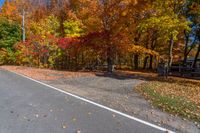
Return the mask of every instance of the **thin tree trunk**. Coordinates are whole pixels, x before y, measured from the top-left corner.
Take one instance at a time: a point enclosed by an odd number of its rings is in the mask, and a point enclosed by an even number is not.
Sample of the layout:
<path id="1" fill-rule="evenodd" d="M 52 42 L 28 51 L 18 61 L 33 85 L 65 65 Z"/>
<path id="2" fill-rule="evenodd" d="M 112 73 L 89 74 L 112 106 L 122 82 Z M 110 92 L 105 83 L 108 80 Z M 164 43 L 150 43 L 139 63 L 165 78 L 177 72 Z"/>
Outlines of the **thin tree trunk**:
<path id="1" fill-rule="evenodd" d="M 78 53 L 75 57 L 75 67 L 74 65 L 76 71 L 77 70 L 79 69 L 79 56 Z"/>
<path id="2" fill-rule="evenodd" d="M 107 35 L 107 41 L 106 39 L 108 47 L 107 48 L 107 63 L 108 65 L 107 70 L 110 74 L 111 73 L 114 71 L 113 64 L 113 48 L 110 40 L 110 36 L 109 31 L 106 31 Z"/>
<path id="3" fill-rule="evenodd" d="M 150 55 L 150 60 L 149 69 L 153 69 L 153 55 Z"/>
<path id="4" fill-rule="evenodd" d="M 121 69 L 121 57 L 118 57 L 118 59 L 119 69 Z"/>
<path id="5" fill-rule="evenodd" d="M 157 34 L 153 34 L 151 46 L 151 50 L 154 50 L 157 44 Z M 149 69 L 153 69 L 153 55 L 150 55 L 150 58 Z"/>
<path id="6" fill-rule="evenodd" d="M 39 60 L 39 55 L 37 58 L 37 63 L 39 69 L 39 63 L 40 65 Z"/>
<path id="7" fill-rule="evenodd" d="M 137 71 L 139 63 L 139 61 L 138 63 L 139 59 L 139 55 L 137 54 L 135 54 L 134 57 L 134 66 Z"/>
<path id="8" fill-rule="evenodd" d="M 69 54 L 68 59 L 67 63 L 68 61 L 68 69 L 71 70 L 71 56 Z"/>
<path id="9" fill-rule="evenodd" d="M 170 40 L 169 53 L 168 66 L 170 68 L 172 64 L 173 58 L 173 48 L 174 42 L 173 35 L 172 35 Z"/>
<path id="10" fill-rule="evenodd" d="M 196 68 L 196 64 L 200 53 L 200 44 L 199 44 L 197 52 L 195 56 L 194 63 L 193 64 L 193 68 Z"/>
<path id="11" fill-rule="evenodd" d="M 147 64 L 149 57 L 150 56 L 146 56 L 144 60 L 143 70 L 144 69 L 146 69 Z"/>
<path id="12" fill-rule="evenodd" d="M 185 39 L 185 43 L 184 56 L 183 65 L 185 65 L 187 61 L 187 59 L 188 53 L 187 55 L 188 47 L 189 37 L 186 32 L 187 31 L 184 31 L 185 37 L 186 41 Z"/>
<path id="13" fill-rule="evenodd" d="M 114 72 L 113 71 L 113 64 L 112 53 L 112 49 L 109 45 L 107 52 L 107 65 L 108 63 L 107 71 L 110 73 Z"/>

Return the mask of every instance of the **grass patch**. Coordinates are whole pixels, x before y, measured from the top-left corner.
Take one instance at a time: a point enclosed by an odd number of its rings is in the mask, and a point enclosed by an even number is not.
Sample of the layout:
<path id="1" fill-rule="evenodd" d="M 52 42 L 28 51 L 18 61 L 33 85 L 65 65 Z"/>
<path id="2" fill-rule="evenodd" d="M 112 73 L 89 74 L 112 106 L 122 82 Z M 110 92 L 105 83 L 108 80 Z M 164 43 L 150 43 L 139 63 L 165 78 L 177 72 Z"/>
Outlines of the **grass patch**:
<path id="1" fill-rule="evenodd" d="M 139 91 L 148 99 L 152 102 L 153 106 L 157 107 L 172 114 L 181 116 L 185 118 L 193 120 L 200 123 L 200 108 L 198 105 L 198 103 L 194 102 L 197 100 L 191 101 L 190 99 L 190 95 L 189 97 L 185 96 L 187 95 L 186 92 L 188 91 L 182 91 L 178 93 L 174 93 L 176 92 L 176 90 L 173 90 L 173 92 L 167 92 L 170 91 L 172 89 L 171 86 L 172 84 L 159 81 L 150 81 L 152 82 L 145 83 L 139 86 L 137 89 Z M 185 89 L 183 87 L 178 85 L 178 86 L 176 84 L 176 86 L 177 92 L 181 88 L 177 88 L 177 87 L 182 87 L 181 89 Z M 169 88 L 169 90 L 166 89 Z"/>

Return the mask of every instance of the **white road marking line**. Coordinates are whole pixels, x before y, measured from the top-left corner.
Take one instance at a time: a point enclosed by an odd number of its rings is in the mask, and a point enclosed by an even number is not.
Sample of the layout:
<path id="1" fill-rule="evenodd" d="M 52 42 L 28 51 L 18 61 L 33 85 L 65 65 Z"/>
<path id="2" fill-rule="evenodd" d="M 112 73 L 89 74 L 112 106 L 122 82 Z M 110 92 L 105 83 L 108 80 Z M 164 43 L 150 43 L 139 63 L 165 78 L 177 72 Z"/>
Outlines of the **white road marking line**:
<path id="1" fill-rule="evenodd" d="M 73 97 L 86 102 L 94 105 L 107 110 L 117 114 L 125 117 L 136 121 L 140 123 L 144 124 L 159 130 L 163 131 L 167 133 L 175 133 L 175 132 L 162 127 L 156 125 L 146 121 L 140 119 L 129 115 L 113 109 L 105 106 L 98 103 L 96 103 L 92 101 L 81 97 L 76 95 L 62 90 L 57 88 L 44 83 L 29 77 L 22 74 L 16 73 L 17 72 L 6 70 L 8 71 L 15 74 L 23 77 L 38 83 L 53 89 L 63 93 L 65 94 Z"/>

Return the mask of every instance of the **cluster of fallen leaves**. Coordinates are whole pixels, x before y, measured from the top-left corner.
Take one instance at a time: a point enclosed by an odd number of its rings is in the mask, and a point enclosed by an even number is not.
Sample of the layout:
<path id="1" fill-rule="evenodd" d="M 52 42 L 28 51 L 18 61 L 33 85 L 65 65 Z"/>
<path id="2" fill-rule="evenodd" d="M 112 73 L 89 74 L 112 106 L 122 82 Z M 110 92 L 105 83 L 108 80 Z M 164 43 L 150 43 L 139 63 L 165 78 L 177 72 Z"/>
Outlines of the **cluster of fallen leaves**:
<path id="1" fill-rule="evenodd" d="M 191 119 L 192 119 L 200 123 L 200 82 L 199 80 L 195 80 L 180 78 L 171 77 L 168 79 L 163 79 L 155 78 L 154 80 L 144 83 L 139 86 L 138 86 L 137 90 L 141 93 L 148 99 L 156 106 L 159 107 L 165 111 Z"/>
<path id="2" fill-rule="evenodd" d="M 68 78 L 79 77 L 90 76 L 94 76 L 94 73 L 90 72 L 75 72 L 65 71 L 61 71 L 45 69 L 34 68 L 21 66 L 1 66 L 0 68 L 11 71 L 15 72 L 28 76 L 37 80 L 56 80 L 60 78 Z"/>
<path id="3" fill-rule="evenodd" d="M 158 81 L 150 82 L 149 84 L 154 87 L 155 90 L 162 95 L 170 95 L 176 97 L 176 96 L 180 96 L 185 98 L 189 100 L 190 101 L 192 101 L 195 105 L 200 106 L 200 83 L 193 83 L 195 82 L 188 83 L 187 81 L 183 80 L 182 81 L 178 80 L 180 81 L 168 82 L 162 82 Z"/>

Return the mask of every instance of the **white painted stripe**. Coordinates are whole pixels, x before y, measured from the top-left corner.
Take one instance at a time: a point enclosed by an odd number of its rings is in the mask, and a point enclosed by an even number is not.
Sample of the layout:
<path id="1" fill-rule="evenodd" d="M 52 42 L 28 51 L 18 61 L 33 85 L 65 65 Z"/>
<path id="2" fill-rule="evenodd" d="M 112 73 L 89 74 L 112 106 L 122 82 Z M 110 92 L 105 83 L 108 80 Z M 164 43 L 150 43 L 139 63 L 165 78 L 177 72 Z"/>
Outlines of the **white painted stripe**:
<path id="1" fill-rule="evenodd" d="M 107 110 L 115 113 L 130 119 L 134 120 L 138 122 L 149 126 L 162 131 L 168 133 L 176 133 L 172 131 L 162 127 L 156 125 L 143 120 L 137 118 L 121 112 L 105 106 L 94 102 L 90 100 L 84 98 L 68 92 L 62 90 L 57 88 L 44 83 L 29 77 L 12 71 L 8 71 L 13 73 L 15 74 L 23 77 L 38 83 L 53 89 L 63 93 L 65 94 L 73 97 L 86 102 L 94 105 Z"/>

